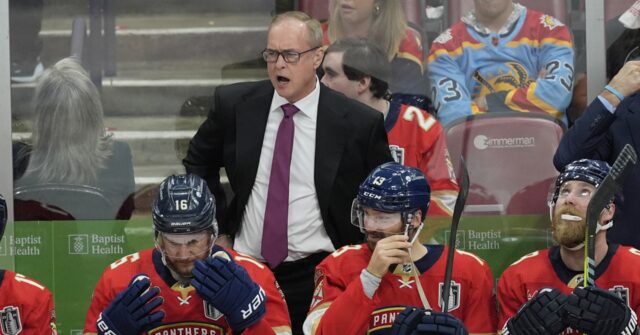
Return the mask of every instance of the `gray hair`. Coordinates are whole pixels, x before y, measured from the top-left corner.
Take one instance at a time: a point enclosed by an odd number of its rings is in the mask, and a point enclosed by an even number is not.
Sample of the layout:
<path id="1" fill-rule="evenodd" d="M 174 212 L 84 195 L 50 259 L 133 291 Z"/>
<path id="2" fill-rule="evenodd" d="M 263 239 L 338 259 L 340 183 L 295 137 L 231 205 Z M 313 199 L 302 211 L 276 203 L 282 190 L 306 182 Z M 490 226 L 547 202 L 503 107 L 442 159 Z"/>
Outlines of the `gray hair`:
<path id="1" fill-rule="evenodd" d="M 76 184 L 93 184 L 97 182 L 99 170 L 105 167 L 105 161 L 112 153 L 112 140 L 106 135 L 103 118 L 103 109 L 99 92 L 79 62 L 72 58 L 65 58 L 58 62 L 45 72 L 37 83 L 35 97 L 35 112 L 32 135 L 33 149 L 27 174 L 34 174 L 39 182 L 58 182 Z"/>
<path id="2" fill-rule="evenodd" d="M 319 21 L 311 17 L 307 14 L 303 12 L 299 11 L 287 11 L 289 12 L 282 13 L 274 17 L 269 27 L 269 31 L 276 24 L 287 19 L 291 19 L 299 21 L 305 24 L 307 28 L 307 41 L 312 48 L 317 47 L 321 47 L 323 44 L 323 33 L 321 25 Z"/>

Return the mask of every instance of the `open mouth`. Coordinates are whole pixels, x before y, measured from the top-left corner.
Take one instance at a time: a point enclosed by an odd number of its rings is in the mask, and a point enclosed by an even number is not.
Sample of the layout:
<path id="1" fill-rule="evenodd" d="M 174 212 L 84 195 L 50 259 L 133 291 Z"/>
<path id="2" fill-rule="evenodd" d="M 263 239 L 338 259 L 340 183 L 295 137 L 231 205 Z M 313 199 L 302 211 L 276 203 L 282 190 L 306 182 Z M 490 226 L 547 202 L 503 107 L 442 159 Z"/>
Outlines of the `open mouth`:
<path id="1" fill-rule="evenodd" d="M 286 84 L 290 82 L 290 79 L 286 77 L 282 76 L 277 76 L 277 80 L 279 84 Z"/>

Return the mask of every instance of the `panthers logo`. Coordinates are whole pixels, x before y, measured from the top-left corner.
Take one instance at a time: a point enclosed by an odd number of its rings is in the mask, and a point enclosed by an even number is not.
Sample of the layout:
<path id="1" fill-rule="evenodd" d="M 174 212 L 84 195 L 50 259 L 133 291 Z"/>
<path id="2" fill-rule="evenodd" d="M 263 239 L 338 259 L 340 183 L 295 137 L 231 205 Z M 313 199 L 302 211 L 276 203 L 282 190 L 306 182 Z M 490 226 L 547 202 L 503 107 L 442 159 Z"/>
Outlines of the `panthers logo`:
<path id="1" fill-rule="evenodd" d="M 540 22 L 544 27 L 550 29 L 548 30 L 553 30 L 557 27 L 563 26 L 565 25 L 555 18 L 549 15 L 542 15 L 540 18 Z"/>
<path id="2" fill-rule="evenodd" d="M 473 76 L 476 81 L 479 84 L 478 91 L 475 96 L 485 96 L 489 94 L 504 91 L 509 91 L 527 86 L 534 82 L 536 78 L 530 78 L 528 73 L 524 66 L 516 62 L 508 62 L 505 69 L 496 74 L 491 76 L 481 74 L 479 71 L 476 71 Z"/>

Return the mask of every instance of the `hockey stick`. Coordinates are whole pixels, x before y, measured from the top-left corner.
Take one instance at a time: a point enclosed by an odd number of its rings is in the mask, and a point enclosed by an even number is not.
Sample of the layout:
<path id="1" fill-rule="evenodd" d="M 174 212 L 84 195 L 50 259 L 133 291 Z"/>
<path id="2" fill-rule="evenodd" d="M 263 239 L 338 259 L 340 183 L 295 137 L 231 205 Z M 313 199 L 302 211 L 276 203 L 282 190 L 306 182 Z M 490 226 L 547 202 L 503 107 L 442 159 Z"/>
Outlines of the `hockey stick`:
<path id="1" fill-rule="evenodd" d="M 584 275 L 583 286 L 595 286 L 595 282 L 594 278 L 595 272 L 595 237 L 599 218 L 601 213 L 610 202 L 614 195 L 628 175 L 631 168 L 637 161 L 637 156 L 634 149 L 630 144 L 626 144 L 616 159 L 610 171 L 596 190 L 589 202 L 586 213 L 587 228 L 585 234 L 585 243 Z"/>
<path id="2" fill-rule="evenodd" d="M 459 223 L 466 201 L 469 189 L 469 177 L 465 161 L 461 156 L 461 170 L 462 176 L 459 193 L 456 200 L 453 213 L 449 239 L 447 258 L 444 279 L 444 285 L 442 295 L 443 303 L 442 308 L 442 312 L 448 312 L 449 303 L 450 283 L 452 275 L 455 250 L 456 238 Z"/>

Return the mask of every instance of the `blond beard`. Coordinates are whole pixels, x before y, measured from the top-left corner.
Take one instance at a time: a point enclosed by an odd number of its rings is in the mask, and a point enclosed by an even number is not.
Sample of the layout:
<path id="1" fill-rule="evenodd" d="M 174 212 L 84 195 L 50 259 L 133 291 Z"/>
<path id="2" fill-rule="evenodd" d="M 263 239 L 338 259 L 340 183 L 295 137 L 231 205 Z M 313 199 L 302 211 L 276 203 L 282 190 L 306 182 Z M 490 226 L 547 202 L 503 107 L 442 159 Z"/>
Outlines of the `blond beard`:
<path id="1" fill-rule="evenodd" d="M 576 213 L 570 209 L 565 210 L 557 210 L 555 211 L 552 223 L 552 233 L 553 239 L 559 244 L 571 248 L 576 246 L 584 242 L 586 225 L 584 217 L 581 213 Z M 562 214 L 570 214 L 584 218 L 580 221 L 568 221 L 560 219 Z"/>

